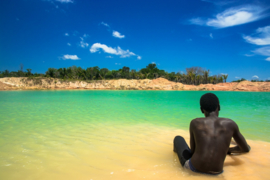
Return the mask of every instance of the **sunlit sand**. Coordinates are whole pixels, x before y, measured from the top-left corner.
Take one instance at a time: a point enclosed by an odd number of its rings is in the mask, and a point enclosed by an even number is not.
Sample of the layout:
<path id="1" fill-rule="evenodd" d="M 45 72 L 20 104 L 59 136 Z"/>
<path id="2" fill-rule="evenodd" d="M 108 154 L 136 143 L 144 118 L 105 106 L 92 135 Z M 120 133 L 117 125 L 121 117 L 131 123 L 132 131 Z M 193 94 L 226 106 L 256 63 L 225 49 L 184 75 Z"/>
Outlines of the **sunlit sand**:
<path id="1" fill-rule="evenodd" d="M 177 156 L 173 151 L 173 146 L 172 142 L 175 135 L 182 135 L 189 142 L 189 135 L 187 131 L 148 124 L 128 125 L 124 125 L 109 123 L 92 124 L 84 123 L 84 125 L 76 126 L 65 125 L 65 127 L 57 126 L 44 130 L 42 128 L 27 132 L 23 132 L 29 136 L 24 136 L 8 134 L 0 139 L 1 150 L 0 151 L 0 179 L 10 180 L 15 179 L 42 179 L 46 180 L 77 179 L 87 180 L 114 179 L 172 179 L 207 179 L 211 178 L 226 179 L 268 179 L 270 175 L 269 167 L 270 163 L 270 143 L 259 141 L 247 140 L 252 148 L 251 152 L 243 155 L 227 156 L 225 161 L 223 174 L 216 176 L 202 175 L 185 170 L 181 167 Z"/>

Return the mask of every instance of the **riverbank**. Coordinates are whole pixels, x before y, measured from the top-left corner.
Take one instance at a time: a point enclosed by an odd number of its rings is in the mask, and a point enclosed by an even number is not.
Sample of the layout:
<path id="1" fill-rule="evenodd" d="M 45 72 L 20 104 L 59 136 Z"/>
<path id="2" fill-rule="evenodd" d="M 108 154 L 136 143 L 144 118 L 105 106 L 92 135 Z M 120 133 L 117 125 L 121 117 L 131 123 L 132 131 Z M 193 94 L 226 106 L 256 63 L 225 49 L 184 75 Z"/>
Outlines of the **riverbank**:
<path id="1" fill-rule="evenodd" d="M 61 89 L 65 90 L 72 89 L 86 89 L 93 90 L 97 89 L 102 90 L 182 90 L 205 91 L 242 91 L 265 92 L 270 92 L 270 82 L 252 82 L 248 81 L 236 82 L 213 84 L 187 85 L 185 84 L 173 82 L 163 78 L 159 78 L 151 80 L 150 79 L 136 80 L 135 79 L 131 80 L 124 79 L 112 80 L 95 80 L 89 81 L 71 80 L 73 81 L 59 79 L 49 78 L 28 78 L 22 77 L 18 78 L 14 77 L 8 78 L 0 78 L 0 90 L 40 90 Z"/>

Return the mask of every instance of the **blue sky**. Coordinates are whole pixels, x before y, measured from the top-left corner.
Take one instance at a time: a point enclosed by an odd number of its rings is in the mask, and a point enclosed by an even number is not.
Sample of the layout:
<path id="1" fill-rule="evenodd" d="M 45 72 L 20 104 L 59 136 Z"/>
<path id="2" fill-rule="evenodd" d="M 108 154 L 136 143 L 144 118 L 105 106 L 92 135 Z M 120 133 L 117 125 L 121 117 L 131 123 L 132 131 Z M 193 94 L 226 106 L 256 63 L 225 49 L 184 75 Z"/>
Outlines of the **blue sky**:
<path id="1" fill-rule="evenodd" d="M 239 78 L 254 79 L 258 78 L 263 80 L 270 79 L 270 1 L 260 1 L 238 0 L 234 1 L 202 0 L 154 0 L 138 0 L 134 1 L 120 0 L 109 1 L 105 0 L 0 0 L 0 71 L 7 69 L 11 71 L 17 71 L 20 67 L 20 63 L 24 64 L 24 69 L 30 68 L 33 72 L 44 73 L 50 67 L 59 68 L 75 65 L 84 68 L 95 66 L 104 67 L 111 69 L 119 69 L 125 66 L 138 70 L 151 63 L 156 63 L 159 68 L 171 72 L 185 71 L 185 67 L 200 66 L 211 71 L 211 74 L 227 73 L 229 82 Z"/>

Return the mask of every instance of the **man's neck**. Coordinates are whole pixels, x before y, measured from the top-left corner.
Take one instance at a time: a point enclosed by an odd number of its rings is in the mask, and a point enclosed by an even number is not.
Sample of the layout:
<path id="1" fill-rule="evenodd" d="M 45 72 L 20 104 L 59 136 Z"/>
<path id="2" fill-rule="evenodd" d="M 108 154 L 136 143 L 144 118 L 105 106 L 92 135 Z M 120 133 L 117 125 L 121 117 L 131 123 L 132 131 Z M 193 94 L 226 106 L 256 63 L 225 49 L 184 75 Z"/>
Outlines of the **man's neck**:
<path id="1" fill-rule="evenodd" d="M 205 117 L 218 117 L 218 115 L 216 111 L 213 111 L 209 113 L 207 112 L 203 113 L 205 114 Z"/>

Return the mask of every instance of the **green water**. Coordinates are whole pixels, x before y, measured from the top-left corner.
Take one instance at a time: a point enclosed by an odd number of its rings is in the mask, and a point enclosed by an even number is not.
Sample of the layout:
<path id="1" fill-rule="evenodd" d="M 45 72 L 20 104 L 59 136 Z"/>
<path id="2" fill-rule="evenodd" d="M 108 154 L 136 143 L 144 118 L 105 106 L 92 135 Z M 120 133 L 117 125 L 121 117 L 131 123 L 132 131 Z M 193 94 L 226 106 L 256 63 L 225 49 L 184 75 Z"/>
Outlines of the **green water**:
<path id="1" fill-rule="evenodd" d="M 62 128 L 63 134 L 65 130 L 65 126 L 75 126 L 90 123 L 105 123 L 110 122 L 116 125 L 122 124 L 133 125 L 140 123 L 151 124 L 159 126 L 168 126 L 174 128 L 188 130 L 189 123 L 192 119 L 204 115 L 200 112 L 199 105 L 199 100 L 202 94 L 207 92 L 193 91 L 81 91 L 18 91 L 0 92 L 0 133 L 2 140 L 11 136 L 30 135 L 43 129 L 48 131 L 54 128 Z M 269 131 L 270 127 L 270 92 L 213 92 L 219 97 L 221 105 L 220 116 L 230 118 L 237 122 L 243 135 L 248 139 L 270 141 Z"/>

